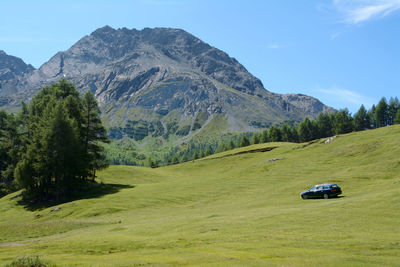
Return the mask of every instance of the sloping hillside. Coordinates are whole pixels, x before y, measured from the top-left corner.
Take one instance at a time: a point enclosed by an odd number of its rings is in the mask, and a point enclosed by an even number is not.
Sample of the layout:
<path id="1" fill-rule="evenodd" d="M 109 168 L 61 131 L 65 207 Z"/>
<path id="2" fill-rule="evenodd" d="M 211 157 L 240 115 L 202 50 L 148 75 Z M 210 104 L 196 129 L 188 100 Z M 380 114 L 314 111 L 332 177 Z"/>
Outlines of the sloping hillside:
<path id="1" fill-rule="evenodd" d="M 40 210 L 30 211 L 18 205 L 18 192 L 0 199 L 0 264 L 11 262 L 15 257 L 23 255 L 37 255 L 58 265 L 125 266 L 139 265 L 164 266 L 184 265 L 219 266 L 395 266 L 400 260 L 400 137 L 400 125 L 339 136 L 331 144 L 324 144 L 323 140 L 300 144 L 278 143 L 258 145 L 227 152 L 193 162 L 155 169 L 121 166 L 111 167 L 101 173 L 99 179 L 110 186 L 107 194 L 91 195 L 84 199 Z M 302 200 L 298 197 L 300 192 L 315 184 L 334 181 L 343 188 L 343 197 L 325 200 Z M 277 147 L 267 152 L 237 153 L 267 147 Z"/>

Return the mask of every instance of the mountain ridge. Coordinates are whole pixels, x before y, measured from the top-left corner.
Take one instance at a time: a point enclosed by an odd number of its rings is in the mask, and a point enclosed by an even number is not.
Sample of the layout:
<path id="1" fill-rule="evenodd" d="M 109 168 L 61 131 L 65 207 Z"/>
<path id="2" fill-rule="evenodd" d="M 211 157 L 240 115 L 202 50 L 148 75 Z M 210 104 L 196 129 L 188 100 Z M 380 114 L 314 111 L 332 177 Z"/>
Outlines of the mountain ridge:
<path id="1" fill-rule="evenodd" d="M 27 74 L 31 73 L 36 69 L 31 65 L 26 63 L 21 59 L 17 57 L 6 54 L 4 50 L 0 50 L 0 106 L 9 104 L 13 100 L 6 96 L 13 93 L 13 88 L 18 86 L 21 81 L 23 76 Z"/>
<path id="2" fill-rule="evenodd" d="M 122 28 L 117 30 L 105 25 L 82 38 L 66 51 L 58 52 L 38 69 L 17 75 L 18 83 L 4 83 L 0 78 L 0 83 L 5 89 L 0 90 L 0 97 L 9 99 L 4 106 L 17 105 L 20 100 L 27 101 L 42 87 L 63 78 L 72 81 L 81 92 L 89 90 L 94 93 L 103 111 L 105 123 L 109 127 L 119 127 L 122 132 L 129 122 L 147 121 L 146 134 L 152 136 L 154 126 L 160 120 L 164 133 L 169 132 L 168 125 L 175 122 L 178 129 L 185 128 L 184 136 L 209 123 L 218 114 L 227 121 L 227 131 L 252 131 L 288 121 L 300 121 L 306 117 L 314 118 L 320 111 L 333 111 L 315 98 L 296 94 L 280 95 L 266 90 L 261 81 L 250 73 L 234 58 L 181 29 L 165 28 L 145 28 L 141 30 Z M 135 129 L 136 132 L 144 129 Z"/>

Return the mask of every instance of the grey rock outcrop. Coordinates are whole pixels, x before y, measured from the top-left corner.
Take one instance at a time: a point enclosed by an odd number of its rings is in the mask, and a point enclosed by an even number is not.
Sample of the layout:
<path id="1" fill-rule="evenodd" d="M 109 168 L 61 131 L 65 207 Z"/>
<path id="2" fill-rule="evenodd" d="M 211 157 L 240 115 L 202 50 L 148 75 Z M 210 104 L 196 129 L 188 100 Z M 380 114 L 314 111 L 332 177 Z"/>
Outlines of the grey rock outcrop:
<path id="1" fill-rule="evenodd" d="M 12 94 L 16 92 L 13 89 L 17 88 L 26 75 L 31 73 L 35 70 L 33 66 L 27 64 L 21 59 L 13 56 L 7 55 L 4 51 L 0 50 L 0 106 L 6 105 L 13 102 Z"/>
<path id="2" fill-rule="evenodd" d="M 59 52 L 37 70 L 26 68 L 25 72 L 16 72 L 10 81 L 19 81 L 12 83 L 5 83 L 6 90 L 0 92 L 0 97 L 12 98 L 4 106 L 16 104 L 21 100 L 27 101 L 43 86 L 64 78 L 73 82 L 81 92 L 89 90 L 94 93 L 102 108 L 106 125 L 110 127 L 123 127 L 130 121 L 147 121 L 150 125 L 159 120 L 164 127 L 171 121 L 175 121 L 179 127 L 187 126 L 186 134 L 192 133 L 199 128 L 196 122 L 200 124 L 200 129 L 212 121 L 213 117 L 217 116 L 224 121 L 226 130 L 253 130 L 290 120 L 299 121 L 306 117 L 315 118 L 319 112 L 332 110 L 313 97 L 300 95 L 279 95 L 266 90 L 260 80 L 249 73 L 238 61 L 222 51 L 211 46 L 183 30 L 167 28 L 160 28 L 139 30 L 122 28 L 117 30 L 106 26 L 83 38 L 66 51 Z M 199 113 L 203 117 L 208 119 L 199 120 Z"/>

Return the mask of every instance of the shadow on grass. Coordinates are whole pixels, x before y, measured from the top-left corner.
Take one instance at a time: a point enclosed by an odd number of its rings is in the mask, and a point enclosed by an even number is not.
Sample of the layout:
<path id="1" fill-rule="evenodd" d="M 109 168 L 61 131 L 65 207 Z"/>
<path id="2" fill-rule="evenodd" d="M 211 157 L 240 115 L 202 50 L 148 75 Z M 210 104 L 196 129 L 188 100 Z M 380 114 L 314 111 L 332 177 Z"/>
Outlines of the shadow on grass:
<path id="1" fill-rule="evenodd" d="M 60 201 L 53 199 L 42 201 L 37 201 L 27 200 L 22 197 L 18 202 L 18 204 L 24 206 L 24 208 L 30 211 L 34 211 L 54 206 L 61 204 L 83 199 L 99 198 L 106 195 L 113 194 L 117 193 L 123 189 L 136 187 L 132 185 L 118 184 L 105 184 L 101 183 L 91 182 L 81 187 L 79 191 L 71 192 L 70 196 Z"/>
<path id="2" fill-rule="evenodd" d="M 344 198 L 347 196 L 345 195 L 341 195 L 339 196 L 330 197 L 327 199 L 325 199 L 322 197 L 308 198 L 302 200 L 330 200 L 335 199 Z"/>

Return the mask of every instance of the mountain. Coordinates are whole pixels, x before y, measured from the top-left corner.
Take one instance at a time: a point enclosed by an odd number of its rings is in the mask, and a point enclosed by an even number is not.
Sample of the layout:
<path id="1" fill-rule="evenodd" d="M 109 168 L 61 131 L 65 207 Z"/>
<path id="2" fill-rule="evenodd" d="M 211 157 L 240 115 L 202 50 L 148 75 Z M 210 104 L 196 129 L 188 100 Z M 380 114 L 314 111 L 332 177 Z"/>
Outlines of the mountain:
<path id="1" fill-rule="evenodd" d="M 21 59 L 13 56 L 7 55 L 4 51 L 0 50 L 0 106 L 6 105 L 12 102 L 14 99 L 7 97 L 13 93 L 12 89 L 17 87 L 21 81 L 21 79 L 24 75 L 32 73 L 35 70 L 33 66 L 27 64 Z"/>
<path id="2" fill-rule="evenodd" d="M 209 126 L 214 131 L 251 131 L 287 121 L 301 121 L 306 117 L 315 118 L 320 111 L 333 111 L 315 98 L 302 95 L 282 95 L 266 91 L 261 81 L 248 72 L 238 61 L 222 51 L 211 46 L 183 30 L 167 28 L 147 28 L 140 30 L 123 28 L 118 30 L 105 26 L 82 38 L 67 51 L 59 52 L 37 70 L 27 69 L 23 72 L 16 72 L 10 82 L 5 82 L 0 96 L 9 100 L 2 105 L 6 107 L 18 104 L 21 100 L 27 101 L 42 87 L 63 78 L 72 81 L 82 92 L 89 90 L 94 93 L 103 111 L 104 120 L 107 126 L 112 128 L 115 136 L 129 135 L 138 141 L 148 136 L 167 136 L 171 134 L 186 136 L 194 136 Z"/>

